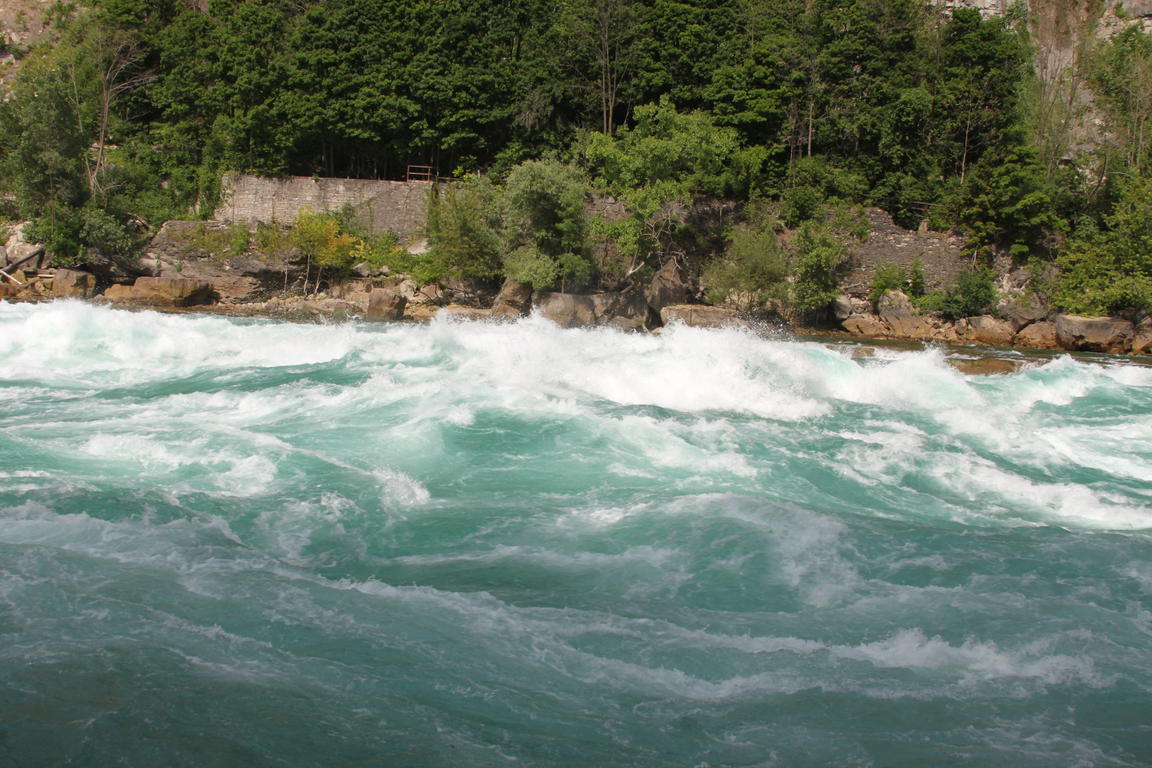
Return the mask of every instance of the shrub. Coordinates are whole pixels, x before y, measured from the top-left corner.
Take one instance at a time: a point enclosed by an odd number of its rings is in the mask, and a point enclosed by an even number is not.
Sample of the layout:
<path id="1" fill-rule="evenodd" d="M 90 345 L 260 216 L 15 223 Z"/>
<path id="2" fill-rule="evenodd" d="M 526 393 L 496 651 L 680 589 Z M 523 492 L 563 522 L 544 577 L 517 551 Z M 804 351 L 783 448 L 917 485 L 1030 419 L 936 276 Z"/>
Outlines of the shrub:
<path id="1" fill-rule="evenodd" d="M 734 229 L 724 254 L 712 260 L 705 268 L 703 275 L 707 299 L 714 304 L 734 302 L 743 310 L 757 309 L 769 302 L 787 303 L 788 295 L 788 262 L 775 231 L 774 222 L 765 216 L 759 216 L 747 225 Z"/>
<path id="2" fill-rule="evenodd" d="M 878 308 L 879 302 L 888 291 L 897 290 L 905 290 L 908 285 L 908 275 L 904 267 L 893 263 L 885 263 L 878 266 L 870 283 L 869 300 L 874 308 Z"/>
<path id="3" fill-rule="evenodd" d="M 982 314 L 990 310 L 998 299 L 995 284 L 996 272 L 985 267 L 974 266 L 958 275 L 956 283 L 944 291 L 938 291 L 925 296 L 920 304 L 921 308 L 930 311 L 938 311 L 950 319 L 955 320 Z"/>
<path id="4" fill-rule="evenodd" d="M 1112 314 L 1138 319 L 1152 311 L 1152 179 L 1135 177 L 1127 180 L 1120 187 L 1118 199 L 1112 213 L 1105 217 L 1103 229 L 1086 223 L 1068 241 L 1056 262 L 1060 271 L 1054 285 L 1054 298 L 1062 308 L 1082 314 Z"/>
<path id="5" fill-rule="evenodd" d="M 797 252 L 794 259 L 793 273 L 794 277 L 794 303 L 797 308 L 805 311 L 824 310 L 834 300 L 838 292 L 838 277 L 845 263 L 845 246 L 839 237 L 824 226 L 810 222 L 802 227 L 797 240 Z"/>
<path id="6" fill-rule="evenodd" d="M 424 257 L 414 257 L 408 265 L 414 276 L 424 282 L 452 278 L 490 279 L 500 274 L 502 268 L 503 232 L 499 191 L 484 177 L 474 177 L 465 182 L 448 186 L 441 194 L 434 190 L 429 199 L 426 226 L 429 248 Z"/>

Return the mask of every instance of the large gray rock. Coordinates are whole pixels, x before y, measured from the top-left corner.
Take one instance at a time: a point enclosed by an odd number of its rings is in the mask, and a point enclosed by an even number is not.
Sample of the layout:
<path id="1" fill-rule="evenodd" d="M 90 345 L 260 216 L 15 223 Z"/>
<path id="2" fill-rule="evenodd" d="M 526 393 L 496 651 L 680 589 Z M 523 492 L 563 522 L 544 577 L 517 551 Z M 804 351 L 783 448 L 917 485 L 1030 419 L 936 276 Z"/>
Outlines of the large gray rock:
<path id="1" fill-rule="evenodd" d="M 131 285 L 113 285 L 105 292 L 105 297 L 112 302 L 162 307 L 186 307 L 213 303 L 215 296 L 212 285 L 207 281 L 184 278 L 164 277 L 140 277 Z"/>
<path id="2" fill-rule="evenodd" d="M 172 277 L 208 281 L 221 301 L 234 303 L 255 301 L 274 290 L 279 291 L 303 273 L 292 261 L 299 253 L 292 248 L 277 256 L 257 256 L 254 252 L 245 250 L 234 251 L 232 226 L 220 222 L 188 221 L 169 221 L 164 223 L 145 248 L 139 264 L 153 276 Z"/>
<path id="3" fill-rule="evenodd" d="M 20 264 L 27 270 L 34 270 L 40 268 L 42 260 L 46 263 L 46 259 L 42 255 L 44 251 L 44 245 L 27 240 L 25 236 L 25 230 L 30 222 L 23 222 L 12 228 L 8 239 L 4 246 L 6 259 L 0 266 Z M 41 255 L 41 259 L 28 258 Z"/>
<path id="4" fill-rule="evenodd" d="M 991 346 L 999 346 L 1004 347 L 1011 346 L 1015 333 L 1015 329 L 1012 324 L 1007 321 L 987 315 L 982 315 L 962 319 L 955 326 L 959 337 L 963 340 Z"/>
<path id="5" fill-rule="evenodd" d="M 638 290 L 620 292 L 610 292 L 591 295 L 597 325 L 610 325 L 631 330 L 640 327 L 645 327 L 648 321 L 649 305 L 645 293 Z"/>
<path id="6" fill-rule="evenodd" d="M 876 338 L 888 337 L 892 332 L 889 326 L 875 314 L 867 313 L 858 313 L 850 316 L 841 322 L 841 326 L 851 334 Z"/>
<path id="7" fill-rule="evenodd" d="M 531 311 L 533 291 L 530 284 L 507 279 L 492 303 L 491 314 L 500 316 L 517 317 L 526 315 Z"/>
<path id="8" fill-rule="evenodd" d="M 893 318 L 912 316 L 919 313 L 906 295 L 900 290 L 890 290 L 885 293 L 878 302 L 877 314 L 882 320 L 889 321 Z"/>
<path id="9" fill-rule="evenodd" d="M 661 311 L 660 316 L 664 325 L 678 322 L 686 326 L 708 328 L 739 327 L 750 328 L 750 323 L 740 317 L 735 310 L 719 307 L 700 305 L 683 304 L 665 306 Z"/>
<path id="10" fill-rule="evenodd" d="M 1140 324 L 1136 326 L 1130 352 L 1137 355 L 1147 355 L 1152 354 L 1152 318 L 1145 318 Z"/>
<path id="11" fill-rule="evenodd" d="M 685 304 L 690 297 L 690 291 L 681 274 L 675 260 L 669 260 L 657 271 L 644 291 L 644 295 L 647 305 L 651 307 L 654 312 L 658 313 L 666 306 L 677 304 Z"/>
<path id="12" fill-rule="evenodd" d="M 1047 319 L 1050 310 L 1039 297 L 1033 294 L 1010 294 L 1001 299 L 996 308 L 996 313 L 1013 326 L 1013 331 L 1018 331 L 1029 324 Z"/>
<path id="13" fill-rule="evenodd" d="M 1026 326 L 1017 332 L 1013 340 L 1015 346 L 1040 349 L 1051 349 L 1057 347 L 1057 337 L 1055 325 L 1051 322 L 1045 321 L 1039 321 Z"/>
<path id="14" fill-rule="evenodd" d="M 832 302 L 832 313 L 834 318 L 841 323 L 853 315 L 858 314 L 865 314 L 869 312 L 870 306 L 866 300 L 850 296 L 845 294 L 841 294 Z"/>
<path id="15" fill-rule="evenodd" d="M 55 296 L 63 298 L 88 298 L 94 293 L 95 281 L 93 274 L 76 270 L 64 269 L 57 269 L 52 280 L 52 292 Z"/>
<path id="16" fill-rule="evenodd" d="M 369 295 L 368 306 L 363 318 L 370 321 L 397 322 L 403 318 L 407 302 L 407 298 L 393 290 L 378 288 L 372 290 Z"/>
<path id="17" fill-rule="evenodd" d="M 1148 17 L 1152 16 L 1152 0 L 1122 0 L 1122 6 L 1126 15 L 1130 17 Z"/>
<path id="18" fill-rule="evenodd" d="M 592 326 L 597 324 L 596 305 L 591 296 L 558 292 L 540 292 L 535 295 L 534 301 L 540 315 L 562 327 L 568 328 Z"/>
<path id="19" fill-rule="evenodd" d="M 901 291 L 888 291 L 879 300 L 877 313 L 878 317 L 888 328 L 888 334 L 896 338 L 916 340 L 935 338 L 936 328 L 928 318 L 921 316 L 908 297 Z"/>
<path id="20" fill-rule="evenodd" d="M 1105 317 L 1087 317 L 1060 314 L 1055 316 L 1054 321 L 1058 345 L 1062 348 L 1070 350 L 1115 353 L 1124 353 L 1130 350 L 1135 330 L 1131 322 L 1119 318 Z"/>

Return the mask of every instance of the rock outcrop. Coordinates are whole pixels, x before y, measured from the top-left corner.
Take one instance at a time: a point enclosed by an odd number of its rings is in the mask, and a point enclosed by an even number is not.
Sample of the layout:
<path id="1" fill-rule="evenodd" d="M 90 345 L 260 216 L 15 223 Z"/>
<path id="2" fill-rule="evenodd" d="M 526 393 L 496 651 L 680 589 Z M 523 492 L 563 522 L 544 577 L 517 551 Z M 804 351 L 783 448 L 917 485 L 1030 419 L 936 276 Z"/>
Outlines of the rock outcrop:
<path id="1" fill-rule="evenodd" d="M 140 277 L 131 285 L 111 285 L 103 296 L 112 303 L 162 307 L 185 307 L 210 304 L 216 300 L 212 284 L 206 281 L 186 278 L 162 277 Z"/>
<path id="2" fill-rule="evenodd" d="M 532 305 L 533 290 L 530 284 L 507 279 L 492 304 L 491 314 L 508 317 L 517 317 L 526 315 L 530 312 Z"/>
<path id="3" fill-rule="evenodd" d="M 962 319 L 955 324 L 955 329 L 960 340 L 990 346 L 1007 347 L 1012 345 L 1016 332 L 1012 324 L 1005 320 L 987 315 L 982 315 Z"/>
<path id="4" fill-rule="evenodd" d="M 1047 320 L 1033 323 L 1018 331 L 1013 340 L 1014 346 L 1039 349 L 1048 349 L 1057 347 L 1057 335 L 1055 325 Z"/>
<path id="5" fill-rule="evenodd" d="M 657 316 L 665 306 L 683 304 L 687 303 L 690 297 L 690 292 L 686 283 L 675 260 L 669 260 L 654 275 L 645 290 L 644 296 L 648 305 Z"/>
<path id="6" fill-rule="evenodd" d="M 364 315 L 364 319 L 372 321 L 396 322 L 403 319 L 405 308 L 408 302 L 407 298 L 393 290 L 382 288 L 372 289 L 369 295 L 367 310 Z"/>
<path id="7" fill-rule="evenodd" d="M 95 288 L 95 280 L 92 274 L 76 270 L 64 269 L 57 269 L 54 275 L 51 286 L 52 295 L 62 298 L 88 298 L 92 296 Z"/>
<path id="8" fill-rule="evenodd" d="M 256 301 L 274 291 L 284 290 L 290 279 L 296 280 L 298 269 L 292 262 L 298 255 L 294 250 L 275 256 L 256 257 L 244 251 L 233 252 L 231 242 L 234 232 L 233 226 L 220 222 L 186 221 L 167 221 L 145 248 L 140 263 L 152 276 L 190 279 L 209 282 L 221 302 L 240 303 Z"/>
<path id="9" fill-rule="evenodd" d="M 1054 322 L 1058 344 L 1061 348 L 1080 351 L 1118 353 L 1130 351 L 1135 333 L 1135 328 L 1131 322 L 1123 319 L 1106 317 L 1088 317 L 1062 314 L 1055 316 Z"/>
<path id="10" fill-rule="evenodd" d="M 690 327 L 711 328 L 723 328 L 727 327 L 748 328 L 752 325 L 734 310 L 720 307 L 701 305 L 682 304 L 665 306 L 661 312 L 661 318 L 665 326 L 676 322 Z"/>
<path id="11" fill-rule="evenodd" d="M 603 326 L 615 327 L 627 330 L 641 330 L 645 328 L 648 318 L 648 304 L 643 294 L 634 290 L 587 295 L 557 292 L 539 292 L 534 295 L 534 304 L 540 315 L 565 328 Z"/>

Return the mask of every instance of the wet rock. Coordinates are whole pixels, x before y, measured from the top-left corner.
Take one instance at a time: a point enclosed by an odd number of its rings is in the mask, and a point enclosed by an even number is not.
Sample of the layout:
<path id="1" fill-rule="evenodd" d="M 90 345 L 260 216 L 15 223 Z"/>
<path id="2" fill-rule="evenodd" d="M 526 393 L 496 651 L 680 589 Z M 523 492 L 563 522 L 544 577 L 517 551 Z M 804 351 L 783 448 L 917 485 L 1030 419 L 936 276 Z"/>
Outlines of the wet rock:
<path id="1" fill-rule="evenodd" d="M 990 357 L 981 358 L 948 358 L 947 362 L 962 373 L 972 375 L 992 375 L 1012 373 L 1019 371 L 1023 364 L 1021 361 L 1016 361 Z"/>
<path id="2" fill-rule="evenodd" d="M 1055 316 L 1054 321 L 1058 345 L 1062 348 L 1070 350 L 1115 353 L 1126 353 L 1131 347 L 1135 331 L 1132 322 L 1118 318 L 1106 317 L 1087 317 L 1060 314 Z"/>
<path id="3" fill-rule="evenodd" d="M 850 333 L 857 335 L 871 337 L 885 337 L 890 335 L 890 327 L 875 314 L 865 313 L 863 314 L 854 314 L 842 321 L 841 326 Z"/>
<path id="4" fill-rule="evenodd" d="M 643 332 L 647 330 L 646 325 L 642 322 L 633 318 L 623 317 L 613 317 L 603 324 L 604 326 L 627 332 Z"/>
<path id="5" fill-rule="evenodd" d="M 1051 349 L 1057 347 L 1057 337 L 1055 325 L 1047 321 L 1039 321 L 1026 326 L 1017 332 L 1013 340 L 1015 346 L 1040 349 Z"/>
<path id="6" fill-rule="evenodd" d="M 751 327 L 749 323 L 738 315 L 736 311 L 732 309 L 702 305 L 681 304 L 665 306 L 661 311 L 660 316 L 664 325 L 676 322 L 692 327 L 712 328 L 733 327 Z"/>
<path id="7" fill-rule="evenodd" d="M 858 314 L 865 314 L 869 312 L 870 306 L 866 300 L 842 294 L 833 301 L 832 308 L 833 317 L 839 322 L 843 322 L 853 315 Z"/>
<path id="8" fill-rule="evenodd" d="M 458 321 L 486 321 L 494 319 L 493 310 L 452 304 L 439 309 L 435 316 Z"/>
<path id="9" fill-rule="evenodd" d="M 526 315 L 531 311 L 533 291 L 530 284 L 507 279 L 504 283 L 492 304 L 492 314 L 513 317 Z"/>
<path id="10" fill-rule="evenodd" d="M 404 311 L 408 302 L 406 297 L 395 291 L 382 288 L 372 289 L 369 295 L 367 309 L 363 318 L 370 321 L 395 322 L 400 321 L 404 316 Z"/>
<path id="11" fill-rule="evenodd" d="M 211 304 L 215 299 L 212 285 L 207 281 L 185 278 L 163 277 L 140 277 L 131 285 L 113 285 L 105 293 L 105 297 L 112 302 L 162 307 L 184 307 Z"/>
<path id="12" fill-rule="evenodd" d="M 1007 321 L 987 315 L 983 315 L 961 319 L 955 326 L 958 335 L 961 340 L 992 346 L 1011 346 L 1015 333 L 1015 328 Z"/>
<path id="13" fill-rule="evenodd" d="M 76 270 L 64 269 L 57 269 L 52 281 L 52 292 L 55 296 L 63 298 L 88 298 L 92 296 L 95 286 L 95 279 L 92 274 Z"/>
<path id="14" fill-rule="evenodd" d="M 534 301 L 540 315 L 562 327 L 568 328 L 592 326 L 597 324 L 596 306 L 591 296 L 557 292 L 543 292 L 535 294 Z"/>
<path id="15" fill-rule="evenodd" d="M 1013 330 L 1017 331 L 1033 323 L 1045 320 L 1049 314 L 1049 309 L 1038 296 L 1031 294 L 1010 294 L 1001 299 L 996 308 L 996 314 L 1013 326 Z"/>
<path id="16" fill-rule="evenodd" d="M 683 304 L 687 302 L 690 296 L 690 292 L 675 261 L 671 260 L 663 265 L 652 278 L 644 293 L 646 304 L 651 307 L 654 312 L 659 313 L 665 306 Z"/>
<path id="17" fill-rule="evenodd" d="M 1147 355 L 1152 354 L 1152 318 L 1146 318 L 1135 327 L 1131 348 L 1131 353 L 1138 355 Z"/>
<path id="18" fill-rule="evenodd" d="M 636 326 L 643 327 L 648 323 L 649 305 L 645 293 L 638 290 L 593 294 L 591 298 L 596 318 L 596 324 L 632 328 Z"/>

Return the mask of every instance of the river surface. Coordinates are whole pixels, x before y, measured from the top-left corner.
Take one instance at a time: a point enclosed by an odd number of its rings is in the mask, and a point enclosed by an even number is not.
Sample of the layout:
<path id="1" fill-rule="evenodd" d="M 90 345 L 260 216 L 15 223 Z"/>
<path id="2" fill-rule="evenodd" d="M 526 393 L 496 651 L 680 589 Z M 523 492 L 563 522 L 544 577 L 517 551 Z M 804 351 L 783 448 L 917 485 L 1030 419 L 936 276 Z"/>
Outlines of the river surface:
<path id="1" fill-rule="evenodd" d="M 74 302 L 0 306 L 0 767 L 101 766 L 1105 766 L 1152 765 L 1152 368 L 1053 357 L 998 376 L 963 376 L 937 351 L 885 350 L 857 359 L 852 348 L 674 326 L 658 336 L 560 329 L 536 317 L 515 324 L 313 325 L 120 311 Z"/>

